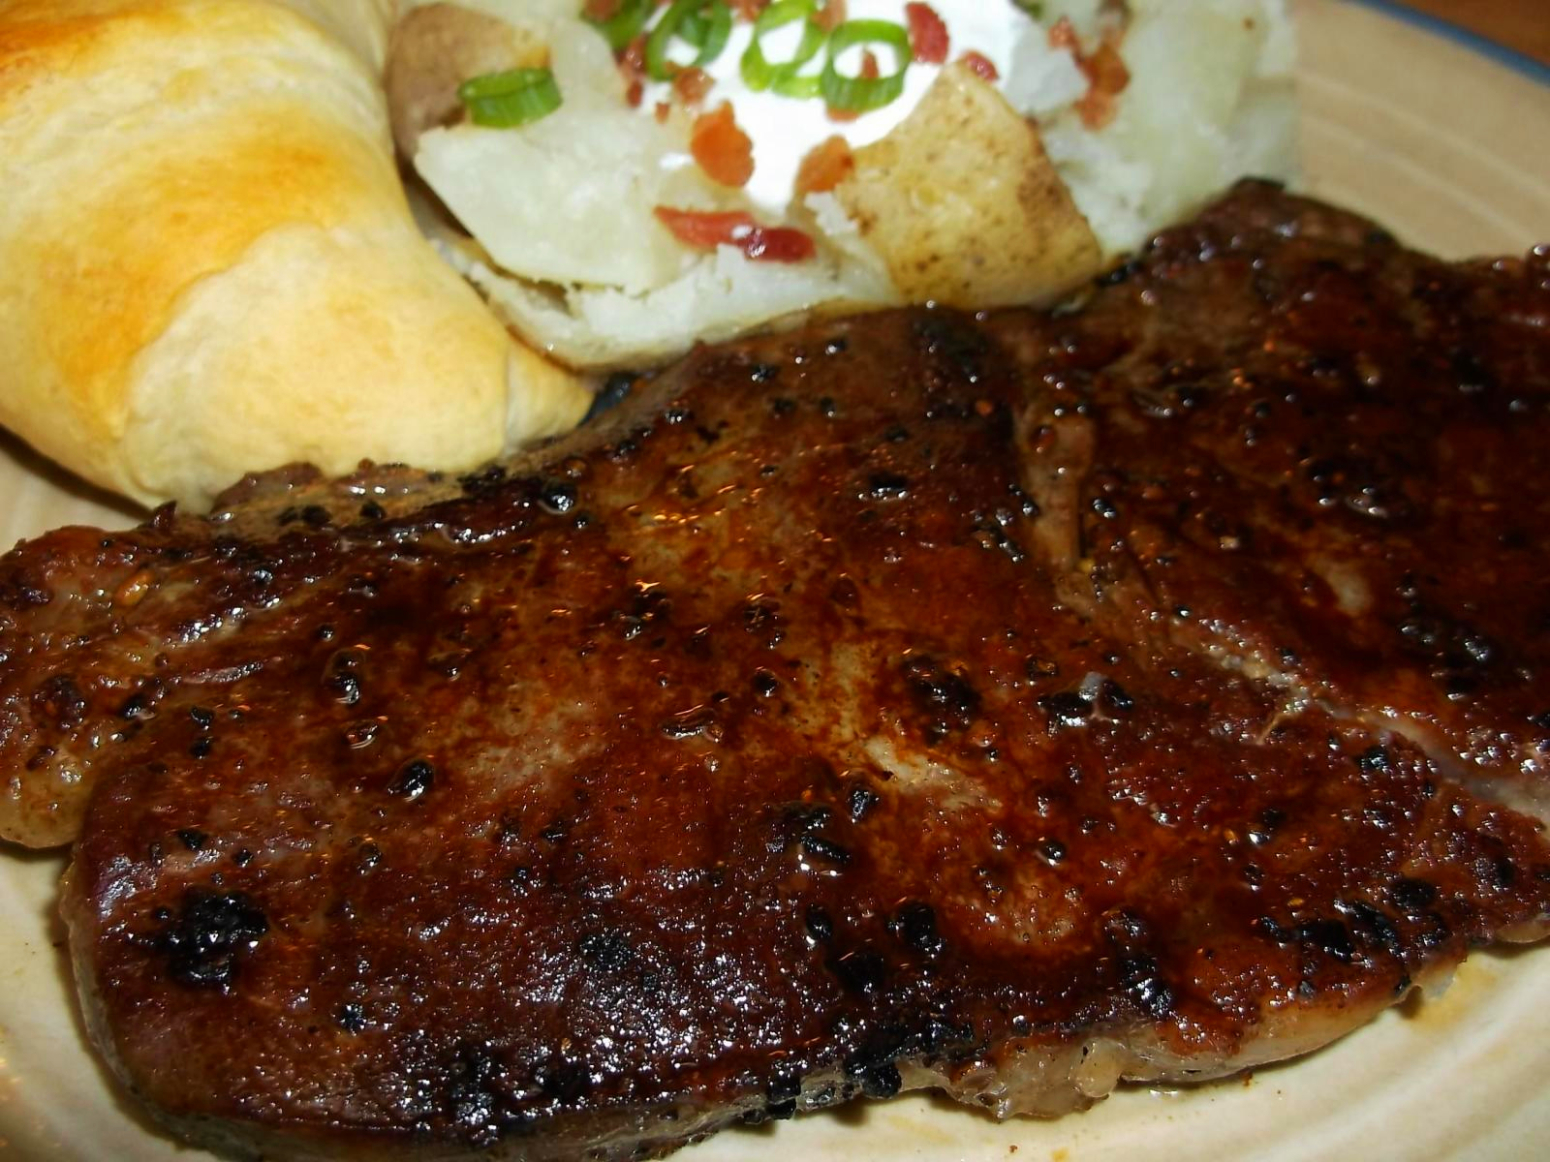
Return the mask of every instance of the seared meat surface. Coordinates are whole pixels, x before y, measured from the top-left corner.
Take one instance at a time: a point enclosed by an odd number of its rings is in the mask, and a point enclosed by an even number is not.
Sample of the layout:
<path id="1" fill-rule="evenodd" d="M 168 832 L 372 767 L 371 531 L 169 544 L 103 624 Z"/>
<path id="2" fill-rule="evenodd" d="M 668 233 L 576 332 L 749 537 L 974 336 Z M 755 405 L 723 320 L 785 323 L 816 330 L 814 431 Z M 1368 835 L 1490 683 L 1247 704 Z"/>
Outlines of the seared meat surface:
<path id="1" fill-rule="evenodd" d="M 1452 774 L 1476 778 L 1542 808 L 1550 774 L 1550 591 L 1544 538 L 1550 517 L 1550 247 L 1518 260 L 1450 266 L 1408 252 L 1364 220 L 1315 205 L 1261 194 L 1251 187 L 1168 235 L 1053 331 L 1045 321 L 1007 320 L 1029 362 L 1038 406 L 1025 418 L 1037 445 L 1026 461 L 1029 487 L 1046 509 L 1038 540 L 1074 606 L 1123 639 L 1168 639 L 1418 741 Z"/>
<path id="2" fill-rule="evenodd" d="M 1371 689 L 1402 662 L 1418 719 L 1439 682 L 1443 709 L 1499 725 L 1530 695 L 1475 671 L 1470 698 L 1387 639 L 1389 569 L 1457 551 L 1416 514 L 1479 501 L 1505 467 L 1477 466 L 1485 485 L 1451 501 L 1419 478 L 1409 524 L 1318 503 L 1311 473 L 1272 482 L 1289 441 L 1363 440 L 1296 417 L 1251 473 L 1225 433 L 1235 367 L 1304 296 L 1303 270 L 1426 270 L 1471 302 L 1535 291 L 1527 267 L 1449 269 L 1366 237 L 1366 225 L 1255 186 L 1157 246 L 1078 316 L 892 313 L 697 353 L 575 436 L 527 460 L 456 482 L 385 469 L 330 483 L 298 473 L 253 480 L 210 519 L 166 514 L 127 534 L 68 528 L 18 548 L 0 567 L 0 755 L 11 778 L 11 836 L 65 839 L 85 812 L 64 901 L 89 1027 L 121 1078 L 171 1127 L 208 1146 L 288 1157 L 486 1151 L 536 1158 L 660 1151 L 720 1126 L 929 1084 L 1001 1114 L 1076 1109 L 1127 1078 L 1209 1077 L 1318 1047 L 1457 963 L 1472 944 L 1540 938 L 1550 911 L 1550 854 L 1536 819 L 1479 797 L 1452 773 L 1478 758 L 1439 711 L 1436 731 L 1380 732 Z M 1545 416 L 1430 386 L 1407 446 L 1396 402 L 1373 444 L 1424 468 L 1456 419 L 1464 442 L 1517 440 Z M 1494 380 L 1545 390 L 1543 332 L 1499 321 L 1450 334 Z M 1543 634 L 1506 635 L 1459 565 L 1435 567 L 1426 606 L 1458 620 L 1468 599 L 1512 666 L 1531 668 Z M 1200 413 L 1163 415 L 1178 379 L 1140 384 L 1175 319 L 1203 397 Z M 1293 576 L 1326 577 L 1330 544 L 1360 553 L 1373 604 L 1351 610 Z M 1424 363 L 1429 331 L 1385 307 L 1373 349 Z M 1297 560 L 1234 551 L 1186 492 L 1198 483 L 1201 508 Z M 1526 594 L 1534 537 L 1481 565 Z M 1180 590 L 1162 589 L 1148 537 L 1174 539 Z M 1214 323 L 1168 287 L 1193 276 L 1218 297 Z M 1298 662 L 1258 660 L 1291 631 Z M 1331 363 L 1355 340 L 1331 327 Z"/>

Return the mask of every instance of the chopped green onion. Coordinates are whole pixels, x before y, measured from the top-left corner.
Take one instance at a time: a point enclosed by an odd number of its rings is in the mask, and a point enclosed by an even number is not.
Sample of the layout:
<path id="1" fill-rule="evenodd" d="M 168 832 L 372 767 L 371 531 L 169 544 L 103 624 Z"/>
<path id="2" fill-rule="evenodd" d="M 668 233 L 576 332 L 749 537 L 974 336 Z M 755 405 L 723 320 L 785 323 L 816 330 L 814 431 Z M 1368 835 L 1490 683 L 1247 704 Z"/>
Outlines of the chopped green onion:
<path id="1" fill-rule="evenodd" d="M 853 20 L 841 24 L 831 34 L 827 61 L 819 77 L 821 93 L 829 107 L 848 112 L 863 113 L 885 107 L 903 93 L 905 74 L 913 57 L 908 31 L 900 24 L 878 20 Z M 850 48 L 869 43 L 881 44 L 893 49 L 898 66 L 896 73 L 873 78 L 844 76 L 838 71 L 837 60 Z"/>
<path id="2" fill-rule="evenodd" d="M 675 37 L 681 38 L 700 50 L 689 67 L 706 65 L 715 60 L 724 49 L 731 33 L 732 21 L 731 11 L 725 0 L 675 0 L 660 19 L 648 38 L 646 48 L 646 66 L 649 77 L 657 81 L 671 80 L 677 65 L 667 57 L 668 49 Z"/>
<path id="3" fill-rule="evenodd" d="M 1044 4 L 1039 0 L 1013 0 L 1016 6 L 1035 20 L 1042 20 L 1044 15 Z"/>
<path id="4" fill-rule="evenodd" d="M 811 19 L 817 7 L 816 0 L 778 0 L 758 15 L 751 41 L 740 62 L 740 71 L 745 84 L 753 91 L 762 91 L 772 88 L 781 95 L 804 98 L 819 95 L 818 75 L 800 76 L 799 69 L 819 53 L 827 34 Z M 760 41 L 765 34 L 798 20 L 804 21 L 801 39 L 794 56 L 789 61 L 773 63 L 766 58 Z"/>
<path id="5" fill-rule="evenodd" d="M 534 122 L 553 112 L 562 105 L 562 97 L 551 71 L 546 68 L 524 68 L 474 77 L 459 86 L 458 95 L 474 124 L 494 128 L 511 128 Z"/>
<path id="6" fill-rule="evenodd" d="M 654 0 L 623 0 L 615 14 L 603 21 L 582 15 L 601 32 L 615 53 L 622 52 L 643 30 L 654 7 Z"/>
<path id="7" fill-rule="evenodd" d="M 713 17 L 702 16 L 699 12 L 692 8 L 677 30 L 678 36 L 686 42 L 696 48 L 702 48 L 713 31 Z"/>

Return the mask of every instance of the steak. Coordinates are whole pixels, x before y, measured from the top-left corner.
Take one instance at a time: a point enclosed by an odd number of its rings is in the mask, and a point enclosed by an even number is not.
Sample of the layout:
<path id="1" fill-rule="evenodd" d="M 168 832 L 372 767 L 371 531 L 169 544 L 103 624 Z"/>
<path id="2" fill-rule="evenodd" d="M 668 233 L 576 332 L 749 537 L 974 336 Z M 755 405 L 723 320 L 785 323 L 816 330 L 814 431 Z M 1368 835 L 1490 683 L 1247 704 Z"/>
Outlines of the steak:
<path id="1" fill-rule="evenodd" d="M 1543 536 L 1550 523 L 1550 247 L 1525 259 L 1451 266 L 1420 258 L 1360 218 L 1250 188 L 1164 237 L 1051 334 L 1044 320 L 1007 319 L 1039 389 L 1023 421 L 1038 437 L 1025 465 L 1029 489 L 1045 508 L 1037 550 L 1061 577 L 1071 605 L 1123 640 L 1166 640 L 1382 729 L 1413 737 L 1443 769 L 1542 810 L 1550 767 L 1550 599 Z"/>
<path id="2" fill-rule="evenodd" d="M 1531 808 L 1544 779 L 1531 707 L 1544 628 L 1534 621 L 1543 509 L 1497 510 L 1533 459 L 1547 392 L 1544 259 L 1454 268 L 1403 251 L 1361 220 L 1252 185 L 1153 246 L 1073 314 L 894 312 L 698 351 L 562 443 L 458 481 L 387 467 L 328 482 L 303 469 L 250 479 L 206 518 L 165 511 L 129 533 L 67 528 L 21 546 L 0 563 L 0 744 L 10 838 L 76 844 L 63 902 L 88 1028 L 119 1078 L 178 1134 L 242 1156 L 624 1157 L 662 1152 L 724 1126 L 931 1086 L 1002 1116 L 1079 1109 L 1127 1078 L 1177 1083 L 1311 1051 L 1452 969 L 1473 945 L 1541 938 L 1550 912 L 1550 850 Z"/>

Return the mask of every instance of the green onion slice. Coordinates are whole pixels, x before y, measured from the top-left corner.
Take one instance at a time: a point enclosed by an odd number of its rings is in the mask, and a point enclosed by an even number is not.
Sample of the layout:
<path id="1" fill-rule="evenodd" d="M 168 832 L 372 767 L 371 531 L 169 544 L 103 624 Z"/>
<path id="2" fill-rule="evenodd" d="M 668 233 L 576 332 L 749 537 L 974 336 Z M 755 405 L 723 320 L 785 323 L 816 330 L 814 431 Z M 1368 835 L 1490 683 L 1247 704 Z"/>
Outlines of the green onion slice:
<path id="1" fill-rule="evenodd" d="M 678 36 L 686 42 L 696 48 L 703 48 L 713 31 L 714 15 L 707 17 L 692 8 L 683 20 L 677 31 Z"/>
<path id="2" fill-rule="evenodd" d="M 753 91 L 763 91 L 772 88 L 781 95 L 806 98 L 819 95 L 819 75 L 801 76 L 798 71 L 819 52 L 827 34 L 811 19 L 817 8 L 817 0 L 778 0 L 761 12 L 756 21 L 752 38 L 740 61 L 740 71 L 745 84 Z M 800 41 L 793 57 L 787 61 L 772 64 L 765 56 L 761 40 L 766 33 L 799 20 L 805 21 Z"/>
<path id="3" fill-rule="evenodd" d="M 622 52 L 643 30 L 654 7 L 654 0 L 624 0 L 613 16 L 604 21 L 582 16 L 602 33 L 615 53 Z"/>
<path id="4" fill-rule="evenodd" d="M 849 112 L 863 113 L 885 107 L 903 93 L 905 75 L 913 55 L 908 32 L 901 24 L 878 20 L 853 20 L 841 24 L 831 34 L 826 64 L 819 76 L 819 89 L 828 107 Z M 838 70 L 836 61 L 849 49 L 864 44 L 881 44 L 893 50 L 898 67 L 895 73 L 874 78 L 844 76 Z"/>
<path id="5" fill-rule="evenodd" d="M 715 60 L 725 48 L 732 30 L 732 13 L 725 0 L 674 0 L 649 35 L 646 46 L 646 66 L 649 77 L 657 81 L 670 81 L 678 66 L 668 58 L 668 49 L 676 36 L 700 50 L 689 67 L 706 65 Z"/>
<path id="6" fill-rule="evenodd" d="M 459 86 L 458 95 L 474 124 L 494 128 L 511 128 L 534 122 L 553 112 L 562 105 L 562 97 L 551 71 L 546 68 L 524 68 L 473 77 Z"/>

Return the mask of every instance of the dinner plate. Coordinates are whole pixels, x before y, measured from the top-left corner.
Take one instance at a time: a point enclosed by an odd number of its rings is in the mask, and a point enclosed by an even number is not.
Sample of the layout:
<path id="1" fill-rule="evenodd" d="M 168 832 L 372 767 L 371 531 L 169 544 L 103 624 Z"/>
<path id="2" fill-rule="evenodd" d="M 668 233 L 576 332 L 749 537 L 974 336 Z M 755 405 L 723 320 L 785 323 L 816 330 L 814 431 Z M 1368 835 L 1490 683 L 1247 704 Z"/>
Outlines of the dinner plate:
<path id="1" fill-rule="evenodd" d="M 930 1160 L 1035 1159 L 1039 1162 L 1256 1158 L 1286 1162 L 1332 1158 L 1508 1160 L 1543 1156 L 1550 1132 L 1550 948 L 1472 957 L 1443 995 L 1411 1001 L 1330 1048 L 1291 1064 L 1258 1070 L 1250 1077 L 1185 1089 L 1127 1088 L 1087 1113 L 1049 1122 L 1000 1123 L 926 1095 L 852 1107 L 775 1126 L 729 1131 L 679 1155 L 685 1162 L 728 1162 L 780 1153 L 802 1159 L 877 1157 Z M 1550 238 L 1550 70 L 1496 51 L 1388 4 L 1303 0 L 1295 4 L 1301 27 L 1305 187 L 1314 194 L 1375 216 L 1407 242 L 1450 256 L 1515 252 Z M 59 856 L 2 853 L 0 868 L 0 1158 L 156 1162 L 200 1157 L 158 1134 L 118 1092 L 84 1041 L 55 907 Z M 0 544 L 64 523 L 129 523 L 135 514 L 83 488 L 13 444 L 0 443 Z"/>

